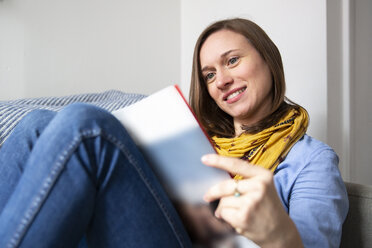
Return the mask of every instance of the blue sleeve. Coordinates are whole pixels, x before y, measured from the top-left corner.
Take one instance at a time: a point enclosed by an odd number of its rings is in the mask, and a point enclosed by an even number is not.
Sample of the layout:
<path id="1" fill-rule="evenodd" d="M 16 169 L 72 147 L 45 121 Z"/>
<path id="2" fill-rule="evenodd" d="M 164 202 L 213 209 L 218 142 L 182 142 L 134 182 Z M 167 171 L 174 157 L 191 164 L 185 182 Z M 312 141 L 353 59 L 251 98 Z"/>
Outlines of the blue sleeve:
<path id="1" fill-rule="evenodd" d="M 288 209 L 289 215 L 294 222 L 300 234 L 305 247 L 339 247 L 341 238 L 342 226 L 348 211 L 348 199 L 346 189 L 338 168 L 338 160 L 337 156 L 332 149 L 321 147 L 313 152 L 308 158 L 304 158 L 305 165 L 299 173 L 292 186 L 288 201 Z"/>

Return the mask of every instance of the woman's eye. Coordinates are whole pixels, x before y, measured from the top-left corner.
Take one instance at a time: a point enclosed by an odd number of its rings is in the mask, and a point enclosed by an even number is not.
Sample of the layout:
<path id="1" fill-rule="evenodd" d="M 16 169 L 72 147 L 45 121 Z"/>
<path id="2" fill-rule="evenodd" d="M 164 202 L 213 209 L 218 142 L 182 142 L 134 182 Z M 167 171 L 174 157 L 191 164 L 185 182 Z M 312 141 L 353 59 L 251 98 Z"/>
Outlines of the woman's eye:
<path id="1" fill-rule="evenodd" d="M 228 60 L 228 65 L 232 65 L 236 63 L 237 62 L 239 58 L 238 57 L 234 57 Z"/>
<path id="2" fill-rule="evenodd" d="M 205 75 L 205 79 L 207 82 L 211 80 L 212 78 L 213 80 L 214 74 L 215 73 L 209 73 Z"/>

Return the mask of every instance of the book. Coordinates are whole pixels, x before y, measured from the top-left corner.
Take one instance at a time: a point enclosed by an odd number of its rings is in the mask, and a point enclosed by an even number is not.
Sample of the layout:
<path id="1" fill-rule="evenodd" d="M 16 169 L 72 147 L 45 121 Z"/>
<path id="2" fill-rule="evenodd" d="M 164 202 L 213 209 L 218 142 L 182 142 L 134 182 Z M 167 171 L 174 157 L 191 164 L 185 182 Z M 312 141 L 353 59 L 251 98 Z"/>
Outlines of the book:
<path id="1" fill-rule="evenodd" d="M 214 168 L 206 166 L 200 162 L 203 154 L 215 153 L 214 147 L 196 118 L 181 91 L 177 85 L 171 85 L 127 107 L 114 111 L 113 115 L 124 125 L 128 132 L 143 154 L 145 158 L 152 168 L 166 192 L 170 197 L 170 199 L 179 203 L 202 204 L 204 195 L 210 187 L 224 180 L 232 178 L 227 172 Z"/>
<path id="2" fill-rule="evenodd" d="M 171 85 L 127 107 L 114 111 L 113 115 L 123 124 L 151 167 L 176 208 L 195 247 L 222 247 L 226 248 L 249 247 L 259 247 L 247 239 L 236 234 L 233 228 L 227 223 L 216 218 L 213 213 L 218 204 L 218 200 L 208 205 L 202 198 L 210 187 L 224 180 L 231 179 L 230 174 L 225 171 L 202 164 L 200 159 L 203 155 L 216 152 L 210 140 L 192 111 L 181 91 L 177 85 Z"/>

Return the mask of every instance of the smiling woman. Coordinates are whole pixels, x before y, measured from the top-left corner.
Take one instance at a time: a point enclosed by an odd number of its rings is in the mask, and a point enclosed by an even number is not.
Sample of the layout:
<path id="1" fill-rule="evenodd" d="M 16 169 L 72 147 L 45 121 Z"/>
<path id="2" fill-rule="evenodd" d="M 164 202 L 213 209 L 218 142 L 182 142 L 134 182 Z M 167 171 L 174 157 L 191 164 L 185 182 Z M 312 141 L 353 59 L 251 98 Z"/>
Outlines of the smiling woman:
<path id="1" fill-rule="evenodd" d="M 268 67 L 271 79 L 271 98 L 271 113 L 263 119 L 251 126 L 244 125 L 244 130 L 253 132 L 257 132 L 274 124 L 289 108 L 288 104 L 284 104 L 285 92 L 286 84 L 285 86 L 284 72 L 280 53 L 276 46 L 262 29 L 254 23 L 246 20 L 245 24 L 237 19 L 234 19 L 229 22 L 218 22 L 204 30 L 195 45 L 190 92 L 190 102 L 196 114 L 212 136 L 216 134 L 229 137 L 235 136 L 235 126 L 233 125 L 232 116 L 228 115 L 223 109 L 219 107 L 217 102 L 213 101 L 211 96 L 208 92 L 207 85 L 210 80 L 214 79 L 216 71 L 212 71 L 212 74 L 205 72 L 209 69 L 217 69 L 208 67 L 208 65 L 201 65 L 201 49 L 206 47 L 205 43 L 209 36 L 222 36 L 232 32 L 234 37 L 239 39 L 239 44 L 234 44 L 227 50 L 215 55 L 229 60 L 224 63 L 228 63 L 230 67 L 234 68 L 235 63 L 239 61 L 239 56 L 230 56 L 240 46 L 246 50 L 246 55 L 257 68 L 257 63 L 261 61 Z M 261 78 L 269 75 L 263 72 L 260 80 L 268 80 Z M 212 40 L 218 47 L 217 40 Z M 253 54 L 259 59 L 252 59 Z M 233 40 L 231 36 L 230 42 L 238 42 Z M 212 59 L 210 53 L 207 58 Z M 222 43 L 219 49 L 224 48 Z M 205 77 L 209 77 L 207 82 Z M 258 77 L 258 74 L 253 77 Z"/>
<path id="2" fill-rule="evenodd" d="M 285 98 L 285 85 L 284 72 L 280 53 L 275 45 L 262 29 L 253 22 L 243 19 L 227 19 L 215 23 L 206 28 L 196 43 L 194 52 L 192 77 L 190 91 L 190 102 L 194 111 L 214 142 L 219 155 L 209 155 L 202 158 L 206 165 L 216 167 L 235 175 L 233 179 L 221 183 L 211 188 L 204 197 L 208 201 L 220 200 L 214 216 L 230 224 L 240 235 L 253 241 L 263 247 L 339 247 L 342 225 L 348 209 L 348 202 L 345 188 L 338 169 L 338 157 L 331 148 L 307 135 L 308 115 L 305 109 Z"/>

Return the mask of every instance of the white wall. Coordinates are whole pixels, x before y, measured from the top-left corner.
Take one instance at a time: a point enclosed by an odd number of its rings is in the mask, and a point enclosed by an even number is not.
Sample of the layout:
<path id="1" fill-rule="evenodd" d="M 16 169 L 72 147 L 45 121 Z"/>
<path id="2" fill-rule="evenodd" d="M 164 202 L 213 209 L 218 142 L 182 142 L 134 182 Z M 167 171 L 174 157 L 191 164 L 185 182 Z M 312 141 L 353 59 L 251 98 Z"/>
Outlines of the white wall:
<path id="1" fill-rule="evenodd" d="M 281 52 L 284 64 L 287 86 L 287 96 L 307 109 L 311 117 L 309 129 L 309 134 L 321 140 L 326 141 L 327 135 L 327 81 L 326 50 L 327 46 L 326 39 L 326 3 L 322 0 L 288 0 L 284 1 L 270 0 L 233 0 L 229 1 L 221 0 L 181 0 L 181 79 L 183 91 L 188 92 L 191 70 L 193 47 L 200 32 L 209 24 L 219 19 L 233 17 L 241 17 L 248 18 L 254 21 L 264 29 L 276 44 Z"/>
<path id="2" fill-rule="evenodd" d="M 112 89 L 149 94 L 165 86 L 179 81 L 180 69 L 180 2 L 172 0 L 144 0 L 130 1 L 110 0 L 106 1 L 90 0 L 66 0 L 62 1 L 50 0 L 0 0 L 0 100 L 24 97 L 63 95 L 84 92 L 94 92 Z"/>

